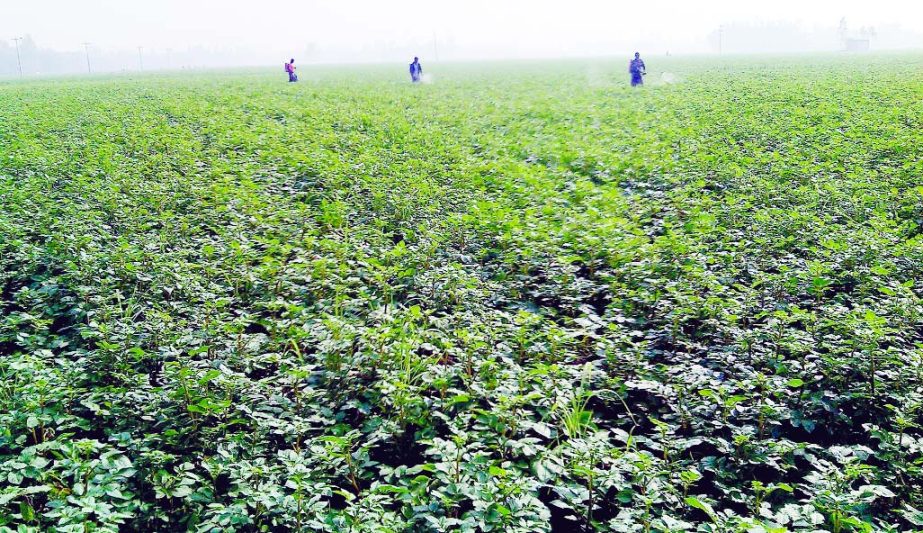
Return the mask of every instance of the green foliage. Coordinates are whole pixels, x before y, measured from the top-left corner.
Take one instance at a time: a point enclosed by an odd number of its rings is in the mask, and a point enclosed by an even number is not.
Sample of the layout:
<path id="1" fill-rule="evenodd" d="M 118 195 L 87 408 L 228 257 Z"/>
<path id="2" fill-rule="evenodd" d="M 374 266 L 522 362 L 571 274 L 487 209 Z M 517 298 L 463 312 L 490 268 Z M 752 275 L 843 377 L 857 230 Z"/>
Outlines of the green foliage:
<path id="1" fill-rule="evenodd" d="M 500 70 L 454 66 L 433 85 L 411 86 L 375 69 L 307 70 L 296 87 L 260 71 L 0 83 L 0 531 L 620 531 L 657 532 L 908 531 L 923 527 L 923 309 L 918 281 L 922 274 L 923 77 L 918 56 L 805 60 L 662 60 L 683 82 L 630 91 L 619 63 L 510 64 Z"/>

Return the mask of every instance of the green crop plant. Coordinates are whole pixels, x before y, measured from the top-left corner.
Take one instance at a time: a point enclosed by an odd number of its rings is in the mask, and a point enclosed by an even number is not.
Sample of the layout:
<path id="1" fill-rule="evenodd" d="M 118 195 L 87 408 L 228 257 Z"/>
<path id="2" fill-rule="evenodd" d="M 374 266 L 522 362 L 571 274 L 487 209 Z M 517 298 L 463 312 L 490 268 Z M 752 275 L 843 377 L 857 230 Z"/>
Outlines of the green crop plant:
<path id="1" fill-rule="evenodd" d="M 650 68 L 676 73 L 681 83 L 625 87 L 622 61 L 594 60 L 439 65 L 438 83 L 411 87 L 385 66 L 303 67 L 301 84 L 281 84 L 271 71 L 249 70 L 0 81 L 0 533 L 15 531 L 915 531 L 923 525 L 923 337 L 923 230 L 922 226 L 923 60 L 919 54 L 869 56 L 650 58 Z"/>

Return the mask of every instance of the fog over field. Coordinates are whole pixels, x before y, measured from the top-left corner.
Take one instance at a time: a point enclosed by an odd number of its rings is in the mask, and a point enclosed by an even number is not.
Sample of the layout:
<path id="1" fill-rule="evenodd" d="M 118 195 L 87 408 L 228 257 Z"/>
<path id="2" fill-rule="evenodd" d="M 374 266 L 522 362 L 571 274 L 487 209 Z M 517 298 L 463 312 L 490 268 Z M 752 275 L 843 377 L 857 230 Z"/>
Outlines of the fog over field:
<path id="1" fill-rule="evenodd" d="M 301 63 L 374 62 L 402 62 L 414 54 L 427 61 L 624 55 L 638 49 L 650 55 L 674 54 L 835 52 L 844 49 L 846 39 L 868 40 L 870 50 L 923 49 L 923 4 L 896 0 L 873 2 L 820 0 L 816 1 L 735 2 L 722 0 L 695 3 L 672 0 L 626 3 L 597 0 L 422 1 L 314 0 L 304 2 L 232 0 L 223 1 L 137 0 L 38 0 L 29 2 L 4 2 L 0 12 L 0 77 L 19 75 L 14 38 L 18 38 L 24 75 L 75 73 L 91 71 L 110 71 L 272 65 L 294 56 Z"/>

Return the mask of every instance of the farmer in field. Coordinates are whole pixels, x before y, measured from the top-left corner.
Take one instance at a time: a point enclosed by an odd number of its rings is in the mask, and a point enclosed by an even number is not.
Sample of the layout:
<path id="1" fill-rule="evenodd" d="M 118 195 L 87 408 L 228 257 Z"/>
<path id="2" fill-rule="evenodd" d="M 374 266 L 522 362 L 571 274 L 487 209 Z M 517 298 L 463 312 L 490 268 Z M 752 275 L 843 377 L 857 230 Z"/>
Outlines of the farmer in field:
<path id="1" fill-rule="evenodd" d="M 413 83 L 418 83 L 421 81 L 423 70 L 418 57 L 414 57 L 414 61 L 410 64 L 409 69 L 410 75 Z"/>
<path id="2" fill-rule="evenodd" d="M 295 73 L 296 66 L 294 65 L 295 61 L 292 57 L 288 63 L 285 63 L 285 70 L 288 74 L 289 78 L 289 82 L 297 82 L 298 79 Z"/>
<path id="3" fill-rule="evenodd" d="M 643 76 L 646 75 L 646 66 L 644 62 L 640 57 L 640 53 L 636 52 L 634 58 L 629 65 L 629 72 L 631 76 L 631 85 L 635 87 L 643 85 Z"/>

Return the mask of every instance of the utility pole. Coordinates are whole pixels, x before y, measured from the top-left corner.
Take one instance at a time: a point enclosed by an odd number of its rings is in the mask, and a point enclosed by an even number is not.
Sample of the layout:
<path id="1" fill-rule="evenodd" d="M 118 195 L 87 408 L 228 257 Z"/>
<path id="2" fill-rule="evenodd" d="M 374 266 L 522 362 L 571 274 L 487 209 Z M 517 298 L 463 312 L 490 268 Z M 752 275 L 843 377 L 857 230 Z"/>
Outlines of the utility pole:
<path id="1" fill-rule="evenodd" d="M 142 50 L 143 52 L 143 47 L 139 46 L 138 48 L 139 62 L 139 66 L 141 71 L 145 70 L 144 69 L 143 62 Z"/>
<path id="2" fill-rule="evenodd" d="M 92 73 L 91 68 L 89 56 L 89 49 L 88 47 L 93 43 L 85 42 L 83 43 L 82 43 L 85 48 L 86 59 L 88 71 L 88 73 Z"/>
<path id="3" fill-rule="evenodd" d="M 20 42 L 24 39 L 21 37 L 17 37 L 12 39 L 15 42 L 17 57 L 18 66 L 20 78 L 22 78 L 23 74 L 20 54 L 19 47 Z"/>
<path id="4" fill-rule="evenodd" d="M 720 25 L 718 35 L 719 39 L 718 44 L 718 51 L 719 55 L 723 55 L 723 38 L 724 26 Z"/>
<path id="5" fill-rule="evenodd" d="M 436 62 L 439 62 L 438 45 L 437 36 L 435 31 L 434 30 L 433 35 L 434 57 Z"/>

